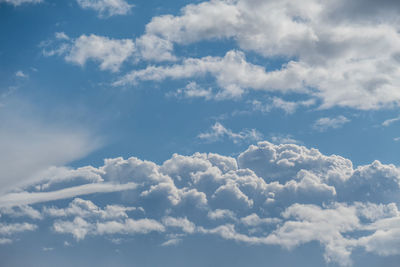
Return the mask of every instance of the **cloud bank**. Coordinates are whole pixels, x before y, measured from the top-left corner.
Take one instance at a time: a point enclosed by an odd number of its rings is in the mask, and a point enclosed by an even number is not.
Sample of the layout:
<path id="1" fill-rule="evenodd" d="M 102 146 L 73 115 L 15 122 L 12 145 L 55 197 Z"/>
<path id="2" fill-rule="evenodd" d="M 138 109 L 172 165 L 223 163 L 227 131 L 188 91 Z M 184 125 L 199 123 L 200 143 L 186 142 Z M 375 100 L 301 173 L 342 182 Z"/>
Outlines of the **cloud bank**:
<path id="1" fill-rule="evenodd" d="M 268 246 L 277 245 L 287 250 L 315 240 L 323 247 L 325 261 L 348 267 L 352 264 L 351 254 L 354 249 L 363 249 L 368 253 L 383 255 L 399 255 L 398 244 L 400 228 L 399 196 L 400 186 L 400 168 L 375 161 L 370 164 L 353 168 L 352 161 L 337 155 L 324 155 L 317 150 L 294 144 L 277 145 L 264 141 L 249 147 L 236 158 L 210 153 L 196 153 L 190 156 L 175 154 L 161 165 L 133 157 L 128 159 L 118 158 L 106 159 L 102 167 L 84 167 L 85 172 L 70 169 L 69 179 L 77 179 L 82 185 L 57 190 L 60 184 L 34 184 L 22 192 L 17 192 L 3 196 L 0 203 L 2 216 L 22 219 L 26 217 L 37 220 L 45 218 L 54 220 L 51 232 L 61 234 L 70 234 L 79 242 L 90 236 L 130 235 L 156 233 L 164 237 L 163 246 L 177 245 L 185 240 L 185 236 L 210 235 L 247 244 Z M 42 202 L 50 202 L 62 198 L 70 198 L 87 193 L 122 191 L 123 201 L 119 204 L 111 204 L 101 207 L 87 199 L 75 198 L 67 206 L 41 205 L 41 211 L 26 205 Z M 1 225 L 5 229 L 12 229 L 16 232 L 36 229 L 37 225 L 21 224 Z M 1 237 L 5 246 L 12 235 L 4 230 Z M 82 179 L 82 176 L 99 178 L 92 180 Z M 110 184 L 113 188 L 105 189 Z"/>

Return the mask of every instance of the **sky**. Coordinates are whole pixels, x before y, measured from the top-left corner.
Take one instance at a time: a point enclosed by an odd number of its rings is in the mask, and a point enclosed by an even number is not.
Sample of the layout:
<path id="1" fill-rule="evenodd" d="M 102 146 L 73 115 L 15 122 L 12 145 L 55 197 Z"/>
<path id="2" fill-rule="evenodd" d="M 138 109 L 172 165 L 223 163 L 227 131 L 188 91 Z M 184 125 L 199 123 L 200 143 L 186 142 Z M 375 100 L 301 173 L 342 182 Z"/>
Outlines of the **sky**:
<path id="1" fill-rule="evenodd" d="M 400 2 L 393 0 L 302 0 L 173 0 L 169 1 L 153 0 L 0 0 L 0 266 L 195 266 L 340 266 L 397 266 L 400 259 L 400 73 Z"/>

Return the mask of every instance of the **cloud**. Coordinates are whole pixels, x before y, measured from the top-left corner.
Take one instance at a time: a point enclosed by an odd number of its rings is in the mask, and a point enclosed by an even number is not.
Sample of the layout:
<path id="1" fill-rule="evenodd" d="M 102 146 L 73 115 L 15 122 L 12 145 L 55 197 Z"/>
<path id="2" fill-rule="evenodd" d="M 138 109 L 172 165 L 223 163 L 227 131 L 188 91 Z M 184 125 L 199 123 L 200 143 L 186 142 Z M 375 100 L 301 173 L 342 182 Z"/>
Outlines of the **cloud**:
<path id="1" fill-rule="evenodd" d="M 132 71 L 114 82 L 114 86 L 123 86 L 135 84 L 141 81 L 162 81 L 166 79 L 184 79 L 204 77 L 207 75 L 211 75 L 215 78 L 218 85 L 222 90 L 215 95 L 216 99 L 238 98 L 249 88 L 258 90 L 273 91 L 295 91 L 304 92 L 305 90 L 298 79 L 292 77 L 291 69 L 285 72 L 266 72 L 264 67 L 252 64 L 246 61 L 244 53 L 236 50 L 231 50 L 226 53 L 224 57 L 213 57 L 209 56 L 201 58 L 185 58 L 182 63 L 169 66 L 150 66 L 144 69 Z M 293 68 L 298 68 L 294 65 Z"/>
<path id="2" fill-rule="evenodd" d="M 160 61 L 174 61 L 178 59 L 173 54 L 173 45 L 170 41 L 166 40 L 154 35 L 144 35 L 138 38 L 137 38 L 135 42 L 138 50 L 142 59 L 147 60 L 159 62 Z"/>
<path id="3" fill-rule="evenodd" d="M 215 95 L 211 88 L 207 89 L 202 88 L 202 87 L 195 82 L 190 82 L 183 88 L 179 89 L 172 93 L 167 93 L 167 96 L 174 96 L 180 98 L 189 98 L 187 99 L 194 98 L 203 98 L 206 100 L 215 99 Z"/>
<path id="4" fill-rule="evenodd" d="M 28 217 L 32 219 L 41 219 L 43 218 L 41 213 L 37 210 L 27 205 L 19 205 L 21 206 L 7 207 L 1 207 L 0 210 L 0 215 L 7 215 L 11 217 Z"/>
<path id="5" fill-rule="evenodd" d="M 68 233 L 72 234 L 74 238 L 78 241 L 83 239 L 88 234 L 94 235 L 129 234 L 146 234 L 153 231 L 160 232 L 164 232 L 165 230 L 164 226 L 158 222 L 154 220 L 148 219 L 141 219 L 137 220 L 129 219 L 125 219 L 122 221 L 110 221 L 91 223 L 80 217 L 75 217 L 74 221 L 56 221 L 53 226 L 53 230 L 58 233 Z"/>
<path id="6" fill-rule="evenodd" d="M 26 231 L 32 231 L 37 229 L 37 225 L 26 223 L 18 223 L 8 224 L 0 223 L 0 235 L 10 235 Z"/>
<path id="7" fill-rule="evenodd" d="M 186 218 L 177 218 L 169 217 L 170 216 L 163 218 L 163 224 L 168 227 L 176 227 L 181 228 L 183 232 L 191 234 L 190 233 L 195 233 L 196 226 Z"/>
<path id="8" fill-rule="evenodd" d="M 76 39 L 68 53 L 65 57 L 65 60 L 82 66 L 89 60 L 100 61 L 100 70 L 109 70 L 113 72 L 118 71 L 121 65 L 134 51 L 135 47 L 133 42 L 128 39 L 116 40 L 92 34 L 88 36 L 82 35 L 77 39 Z"/>
<path id="9" fill-rule="evenodd" d="M 19 6 L 23 4 L 35 4 L 43 2 L 43 0 L 0 0 L 0 3 L 5 3 L 10 4 L 15 6 Z"/>
<path id="10" fill-rule="evenodd" d="M 59 118 L 65 121 L 63 123 L 45 122 L 42 118 L 38 117 L 34 111 L 23 102 L 18 102 L 8 101 L 6 106 L 2 110 L 0 117 L 1 122 L 0 129 L 0 167 L 1 171 L 0 188 L 0 195 L 17 187 L 23 187 L 28 184 L 32 184 L 41 180 L 45 174 L 55 174 L 55 170 L 54 166 L 61 166 L 85 156 L 97 148 L 98 148 L 101 142 L 92 132 L 79 124 L 73 123 L 69 123 L 67 119 Z M 61 175 L 61 169 L 58 169 Z"/>
<path id="11" fill-rule="evenodd" d="M 307 100 L 294 102 L 290 101 L 287 101 L 281 98 L 277 97 L 273 97 L 269 102 L 271 103 L 263 104 L 261 101 L 257 100 L 253 100 L 252 103 L 253 109 L 257 111 L 265 112 L 269 112 L 273 109 L 279 109 L 283 110 L 286 114 L 291 114 L 295 112 L 299 107 L 307 107 L 311 106 L 315 104 L 315 99 L 311 99 Z"/>
<path id="12" fill-rule="evenodd" d="M 78 216 L 82 218 L 89 217 L 98 217 L 104 219 L 128 218 L 127 212 L 136 210 L 136 207 L 126 207 L 118 205 L 108 205 L 103 209 L 100 208 L 93 203 L 89 200 L 85 200 L 80 198 L 75 198 L 69 205 L 66 209 L 62 209 L 54 207 L 44 207 L 43 212 L 47 215 L 54 217 L 61 217 Z"/>
<path id="13" fill-rule="evenodd" d="M 77 0 L 78 5 L 82 8 L 85 9 L 91 9 L 97 11 L 100 18 L 104 18 L 113 16 L 118 15 L 127 15 L 130 11 L 133 6 L 127 2 L 123 0 Z"/>
<path id="14" fill-rule="evenodd" d="M 208 142 L 214 142 L 219 141 L 225 137 L 225 136 L 230 139 L 235 143 L 240 143 L 238 142 L 246 141 L 248 142 L 260 140 L 262 138 L 262 134 L 258 132 L 258 131 L 254 129 L 248 130 L 244 130 L 237 133 L 232 132 L 232 130 L 226 128 L 221 124 L 217 122 L 211 127 L 211 131 L 204 133 L 199 134 L 197 138 L 204 140 Z"/>
<path id="15" fill-rule="evenodd" d="M 317 130 L 322 132 L 327 130 L 330 128 L 336 129 L 342 127 L 342 126 L 350 121 L 349 119 L 341 115 L 333 118 L 325 117 L 319 119 L 313 124 L 313 128 Z"/>
<path id="16" fill-rule="evenodd" d="M 20 70 L 16 72 L 15 75 L 17 77 L 22 78 L 26 78 L 30 77 L 21 70 Z"/>
<path id="17" fill-rule="evenodd" d="M 370 164 L 354 167 L 351 161 L 337 155 L 324 155 L 316 149 L 294 144 L 283 144 L 277 145 L 264 141 L 248 147 L 236 158 L 210 153 L 198 153 L 188 156 L 176 154 L 161 164 L 132 157 L 127 159 L 120 158 L 106 159 L 103 166 L 88 168 L 101 177 L 101 181 L 47 192 L 34 192 L 35 187 L 28 187 L 27 191 L 7 195 L 0 200 L 1 205 L 8 207 L 3 215 L 18 219 L 32 216 L 32 209 L 20 205 L 73 197 L 94 192 L 101 193 L 129 190 L 129 194 L 123 194 L 125 201 L 112 198 L 125 204 L 109 203 L 103 201 L 101 205 L 87 199 L 76 198 L 64 206 L 58 202 L 50 202 L 50 206 L 43 206 L 40 214 L 44 221 L 53 220 L 53 233 L 70 234 L 78 241 L 90 236 L 108 236 L 112 239 L 119 235 L 130 235 L 156 233 L 162 246 L 175 245 L 184 240 L 186 236 L 209 235 L 250 245 L 279 246 L 285 249 L 292 249 L 315 240 L 322 246 L 325 260 L 343 266 L 350 266 L 352 262 L 352 253 L 355 249 L 384 256 L 400 254 L 397 248 L 400 216 L 397 203 L 400 189 L 400 169 L 396 166 L 375 161 Z M 4 224 L 3 237 L 9 229 L 33 229 L 37 226 L 22 224 L 11 226 Z M 127 205 L 126 201 L 136 206 Z"/>
<path id="18" fill-rule="evenodd" d="M 207 40 L 217 43 L 224 40 L 233 40 L 242 52 L 234 51 L 228 52 L 224 58 L 215 57 L 193 58 L 185 59 L 181 65 L 155 67 L 151 66 L 143 70 L 134 70 L 115 84 L 125 85 L 146 80 L 201 78 L 206 72 L 215 77 L 220 88 L 220 98 L 240 97 L 245 90 L 254 90 L 277 91 L 285 93 L 296 92 L 321 100 L 321 108 L 331 108 L 335 106 L 348 107 L 364 110 L 392 107 L 399 105 L 400 95 L 397 89 L 400 84 L 398 69 L 400 35 L 397 30 L 398 26 L 394 10 L 398 10 L 398 6 L 391 1 L 387 1 L 378 7 L 375 3 L 358 1 L 350 3 L 344 0 L 328 1 L 309 0 L 301 4 L 293 1 L 263 1 L 241 0 L 237 1 L 213 0 L 185 6 L 178 15 L 164 15 L 155 17 L 146 25 L 145 34 L 140 38 L 157 40 L 157 43 L 164 43 L 162 51 L 166 51 L 165 58 L 171 57 L 174 43 L 183 46 Z M 279 69 L 269 71 L 245 61 L 244 56 L 248 52 L 254 52 L 267 60 L 280 57 L 287 60 Z"/>
<path id="19" fill-rule="evenodd" d="M 383 122 L 382 125 L 383 126 L 387 127 L 387 126 L 391 125 L 391 124 L 396 122 L 400 120 L 400 117 L 395 117 L 397 118 L 388 119 Z"/>
<path id="20" fill-rule="evenodd" d="M 214 220 L 230 218 L 235 220 L 236 218 L 236 216 L 234 212 L 230 210 L 218 209 L 217 209 L 213 211 L 209 211 L 207 215 L 210 219 Z"/>
<path id="21" fill-rule="evenodd" d="M 276 224 L 282 221 L 280 220 L 282 219 L 274 218 L 261 218 L 256 214 L 254 213 L 240 219 L 241 223 L 242 223 L 248 226 L 257 226 L 261 224 Z"/>
<path id="22" fill-rule="evenodd" d="M 76 39 L 72 39 L 62 32 L 58 32 L 55 34 L 56 40 L 50 40 L 42 42 L 40 46 L 43 47 L 43 53 L 45 56 L 64 55 L 65 62 L 69 62 L 77 65 L 84 66 L 86 62 L 91 60 L 100 63 L 100 69 L 115 72 L 119 71 L 121 65 L 131 57 L 135 51 L 135 43 L 130 39 L 114 39 L 93 34 L 87 35 L 82 35 Z"/>
<path id="23" fill-rule="evenodd" d="M 5 207 L 19 205 L 25 205 L 37 203 L 46 202 L 62 199 L 76 197 L 74 196 L 93 194 L 102 192 L 102 193 L 123 191 L 128 190 L 134 189 L 137 185 L 133 183 L 120 184 L 104 183 L 93 183 L 91 184 L 86 184 L 78 186 L 70 187 L 58 190 L 47 192 L 26 192 L 10 193 L 0 196 L 0 207 Z"/>

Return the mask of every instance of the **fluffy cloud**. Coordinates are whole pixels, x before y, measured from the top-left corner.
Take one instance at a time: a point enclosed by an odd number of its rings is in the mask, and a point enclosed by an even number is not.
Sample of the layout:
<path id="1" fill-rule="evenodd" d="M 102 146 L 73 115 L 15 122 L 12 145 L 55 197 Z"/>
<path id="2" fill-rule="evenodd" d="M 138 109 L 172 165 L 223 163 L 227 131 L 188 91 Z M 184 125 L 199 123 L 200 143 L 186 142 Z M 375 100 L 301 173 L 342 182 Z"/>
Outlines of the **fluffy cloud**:
<path id="1" fill-rule="evenodd" d="M 55 233 L 71 235 L 78 241 L 90 236 L 137 235 L 157 232 L 163 246 L 177 245 L 188 235 L 213 235 L 229 240 L 257 245 L 277 245 L 289 250 L 315 240 L 324 248 L 324 260 L 348 267 L 352 263 L 351 254 L 354 249 L 360 249 L 383 256 L 400 254 L 397 248 L 399 228 L 398 196 L 400 188 L 400 169 L 393 165 L 386 165 L 376 161 L 370 164 L 354 168 L 350 160 L 336 155 L 325 156 L 317 150 L 294 144 L 275 145 L 265 141 L 251 146 L 239 155 L 237 159 L 216 154 L 196 153 L 190 156 L 176 154 L 161 164 L 132 157 L 128 159 L 118 158 L 106 159 L 103 166 L 88 168 L 101 178 L 99 182 L 82 181 L 87 184 L 48 192 L 22 192 L 4 196 L 1 200 L 3 217 L 17 218 L 28 217 L 33 219 L 46 218 L 54 220 L 52 228 Z M 111 192 L 129 189 L 123 194 L 125 203 L 135 203 L 135 207 L 124 204 L 107 204 L 100 206 L 89 200 L 76 198 L 64 207 L 56 206 L 44 206 L 41 212 L 23 204 L 36 203 L 87 194 L 86 186 L 95 188 L 93 192 Z M 12 225 L 3 224 L 3 237 L 8 232 L 34 230 L 37 226 L 26 224 Z M 96 187 L 105 186 L 104 191 Z M 111 184 L 114 189 L 109 191 Z"/>
<path id="2" fill-rule="evenodd" d="M 133 5 L 128 4 L 126 1 L 122 0 L 77 0 L 77 2 L 81 8 L 86 9 L 91 9 L 97 11 L 99 15 L 99 17 L 108 17 L 116 15 L 124 15 L 128 14 L 133 6 Z"/>
<path id="3" fill-rule="evenodd" d="M 137 83 L 141 81 L 161 81 L 167 79 L 183 79 L 204 77 L 211 74 L 216 80 L 221 89 L 215 96 L 216 99 L 236 98 L 242 95 L 246 89 L 251 89 L 271 91 L 292 91 L 305 92 L 306 90 L 302 85 L 302 81 L 293 76 L 293 70 L 299 67 L 293 62 L 291 70 L 267 72 L 263 67 L 247 62 L 244 53 L 236 50 L 232 50 L 227 52 L 224 57 L 215 57 L 209 56 L 201 58 L 190 58 L 184 59 L 182 63 L 169 66 L 150 66 L 145 69 L 139 70 L 135 70 L 122 77 L 113 84 L 116 86 L 122 86 Z"/>
<path id="4" fill-rule="evenodd" d="M 37 225 L 26 223 L 22 223 L 6 224 L 0 223 L 0 235 L 10 235 L 26 231 L 32 231 L 37 229 Z"/>
<path id="5" fill-rule="evenodd" d="M 64 55 L 65 61 L 82 66 L 86 65 L 86 62 L 92 60 L 100 63 L 100 70 L 107 70 L 113 72 L 117 72 L 123 63 L 135 53 L 135 43 L 130 39 L 114 39 L 93 34 L 89 35 L 82 35 L 76 39 L 72 39 L 64 33 L 55 33 L 55 40 L 50 40 L 42 42 L 43 52 L 44 56 Z"/>
<path id="6" fill-rule="evenodd" d="M 116 40 L 92 34 L 88 36 L 83 35 L 78 38 L 74 42 L 65 58 L 66 62 L 71 62 L 82 66 L 89 60 L 100 61 L 100 69 L 105 70 L 109 70 L 114 72 L 118 71 L 122 63 L 130 56 L 131 56 L 135 49 L 134 43 L 128 39 Z"/>
<path id="7" fill-rule="evenodd" d="M 219 98 L 238 97 L 247 89 L 287 92 L 295 91 L 305 93 L 321 100 L 323 109 L 338 106 L 360 109 L 377 109 L 400 104 L 400 93 L 396 89 L 400 85 L 398 64 L 400 36 L 397 30 L 398 24 L 393 10 L 398 10 L 398 6 L 392 1 L 386 1 L 378 6 L 370 1 L 367 5 L 361 1 L 350 2 L 342 0 L 330 1 L 307 0 L 300 3 L 291 1 L 213 0 L 185 6 L 179 15 L 165 15 L 154 17 L 147 25 L 142 39 L 156 40 L 164 59 L 171 59 L 172 44 L 187 45 L 205 40 L 216 41 L 229 39 L 235 41 L 241 50 L 254 52 L 266 58 L 282 57 L 288 60 L 280 69 L 267 71 L 246 61 L 242 52 L 234 51 L 228 52 L 224 58 L 215 57 L 193 58 L 184 60 L 182 64 L 165 67 L 156 67 L 152 66 L 142 70 L 136 70 L 115 83 L 121 85 L 144 80 L 150 80 L 198 78 L 208 73 L 215 77 L 220 88 Z"/>

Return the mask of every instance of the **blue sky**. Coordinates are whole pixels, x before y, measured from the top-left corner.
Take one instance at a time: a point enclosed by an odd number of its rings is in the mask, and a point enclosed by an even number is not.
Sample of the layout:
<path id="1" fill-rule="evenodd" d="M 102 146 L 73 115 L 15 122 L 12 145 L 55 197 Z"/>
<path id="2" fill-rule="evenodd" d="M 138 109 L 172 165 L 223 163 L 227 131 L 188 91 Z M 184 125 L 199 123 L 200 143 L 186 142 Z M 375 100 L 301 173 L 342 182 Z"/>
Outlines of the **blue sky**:
<path id="1" fill-rule="evenodd" d="M 0 265 L 11 266 L 237 266 L 395 266 L 400 259 L 400 161 L 398 155 L 400 144 L 400 67 L 399 5 L 396 1 L 342 0 L 317 1 L 233 0 L 194 1 L 88 0 L 55 1 L 47 0 L 0 0 L 0 237 Z"/>

